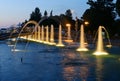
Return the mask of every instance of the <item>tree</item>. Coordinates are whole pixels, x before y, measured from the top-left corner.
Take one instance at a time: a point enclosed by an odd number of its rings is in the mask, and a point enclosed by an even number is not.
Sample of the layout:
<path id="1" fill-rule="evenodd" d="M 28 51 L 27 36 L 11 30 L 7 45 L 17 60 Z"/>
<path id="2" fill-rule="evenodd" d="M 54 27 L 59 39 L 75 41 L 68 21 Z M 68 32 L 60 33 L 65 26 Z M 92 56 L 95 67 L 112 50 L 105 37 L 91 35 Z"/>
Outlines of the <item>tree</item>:
<path id="1" fill-rule="evenodd" d="M 38 20 L 40 20 L 42 15 L 41 14 L 40 10 L 37 6 L 35 9 L 35 11 L 33 11 L 30 15 L 30 19 L 28 20 L 34 20 L 38 22 L 40 21 Z"/>
<path id="2" fill-rule="evenodd" d="M 115 33 L 116 34 L 120 36 L 120 19 L 117 19 L 114 24 L 114 28 L 115 27 L 114 29 Z"/>
<path id="3" fill-rule="evenodd" d="M 115 5 L 115 4 L 111 2 L 114 0 L 99 0 L 95 1 L 91 0 L 88 0 L 87 4 L 91 5 L 90 6 L 90 8 L 86 10 L 84 14 L 83 13 L 83 17 L 82 17 L 84 21 L 88 21 L 90 23 L 88 28 L 92 31 L 93 31 L 97 30 L 100 25 L 104 26 L 108 31 L 109 33 L 113 35 L 114 31 L 113 32 L 114 28 L 112 27 L 114 22 L 115 14 L 113 11 L 114 11 Z"/>
<path id="4" fill-rule="evenodd" d="M 70 9 L 68 9 L 67 11 L 66 9 L 65 16 L 70 20 L 72 20 L 72 13 Z"/>
<path id="5" fill-rule="evenodd" d="M 117 0 L 116 3 L 116 10 L 119 16 L 120 16 L 120 0 Z"/>
<path id="6" fill-rule="evenodd" d="M 44 16 L 47 17 L 48 15 L 48 14 L 46 10 L 45 9 Z"/>
<path id="7" fill-rule="evenodd" d="M 50 15 L 51 16 L 53 16 L 53 10 L 51 10 Z"/>

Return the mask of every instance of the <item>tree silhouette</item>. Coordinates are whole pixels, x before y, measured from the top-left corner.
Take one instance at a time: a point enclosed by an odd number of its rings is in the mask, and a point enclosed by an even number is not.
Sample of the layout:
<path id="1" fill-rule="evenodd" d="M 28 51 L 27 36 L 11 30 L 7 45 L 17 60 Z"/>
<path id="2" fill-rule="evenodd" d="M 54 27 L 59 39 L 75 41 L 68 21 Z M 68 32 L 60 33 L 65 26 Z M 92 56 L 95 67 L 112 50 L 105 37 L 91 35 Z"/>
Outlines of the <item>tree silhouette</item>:
<path id="1" fill-rule="evenodd" d="M 120 19 L 117 19 L 115 23 L 115 28 L 116 26 L 115 31 L 116 29 L 116 35 L 117 33 L 120 37 Z"/>
<path id="2" fill-rule="evenodd" d="M 45 9 L 44 16 L 47 17 L 48 15 L 48 14 L 46 10 Z"/>
<path id="3" fill-rule="evenodd" d="M 50 15 L 51 16 L 53 16 L 53 10 L 51 10 Z"/>
<path id="4" fill-rule="evenodd" d="M 120 16 L 120 0 L 117 0 L 116 3 L 116 10 L 119 16 Z"/>
<path id="5" fill-rule="evenodd" d="M 68 18 L 66 19 L 72 20 L 72 13 L 70 9 L 68 9 L 67 11 L 66 9 L 65 16 Z"/>
<path id="6" fill-rule="evenodd" d="M 91 5 L 90 6 L 90 8 L 86 10 L 84 14 L 83 13 L 83 17 L 82 17 L 84 21 L 88 21 L 90 23 L 88 28 L 92 31 L 93 31 L 97 30 L 100 25 L 105 26 L 108 31 L 108 33 L 109 31 L 112 36 L 114 33 L 113 29 L 115 28 L 112 27 L 114 22 L 115 14 L 113 11 L 115 7 L 115 4 L 111 2 L 114 0 L 99 0 L 95 1 L 91 0 L 88 0 L 87 4 Z"/>
<path id="7" fill-rule="evenodd" d="M 40 20 L 42 15 L 41 14 L 40 10 L 37 6 L 35 9 L 35 11 L 33 11 L 30 15 L 30 19 L 28 20 L 34 20 L 38 22 L 40 21 L 38 20 Z"/>

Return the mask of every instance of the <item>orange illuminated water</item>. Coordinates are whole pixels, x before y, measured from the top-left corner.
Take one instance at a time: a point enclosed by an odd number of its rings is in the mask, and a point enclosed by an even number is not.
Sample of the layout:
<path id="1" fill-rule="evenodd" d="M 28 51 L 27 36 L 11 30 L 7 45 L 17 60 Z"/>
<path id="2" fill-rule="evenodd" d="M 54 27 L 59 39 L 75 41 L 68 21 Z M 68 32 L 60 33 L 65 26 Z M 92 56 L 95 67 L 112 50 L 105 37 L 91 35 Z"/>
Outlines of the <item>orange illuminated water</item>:
<path id="1" fill-rule="evenodd" d="M 87 51 L 89 50 L 85 47 L 84 34 L 84 30 L 83 25 L 81 25 L 81 29 L 80 36 L 80 47 L 76 50 L 79 51 Z"/>
<path id="2" fill-rule="evenodd" d="M 99 26 L 98 33 L 97 48 L 96 51 L 92 54 L 97 55 L 108 55 L 108 53 L 104 50 L 103 43 L 102 28 L 102 26 Z"/>
<path id="3" fill-rule="evenodd" d="M 64 47 L 64 44 L 62 42 L 62 28 L 60 24 L 59 27 L 59 35 L 58 44 L 55 46 Z"/>

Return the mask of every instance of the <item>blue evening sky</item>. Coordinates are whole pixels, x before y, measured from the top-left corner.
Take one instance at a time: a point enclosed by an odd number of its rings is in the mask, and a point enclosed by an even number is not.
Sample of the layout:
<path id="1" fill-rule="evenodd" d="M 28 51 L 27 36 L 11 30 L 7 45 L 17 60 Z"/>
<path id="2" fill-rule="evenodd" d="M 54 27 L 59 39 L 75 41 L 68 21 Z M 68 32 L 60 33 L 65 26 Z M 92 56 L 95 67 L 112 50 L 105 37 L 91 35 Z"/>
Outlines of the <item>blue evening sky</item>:
<path id="1" fill-rule="evenodd" d="M 58 15 L 62 13 L 66 13 L 64 12 L 68 9 L 71 9 L 73 11 L 73 15 L 74 17 L 76 16 L 81 17 L 84 12 L 87 8 L 90 8 L 88 7 L 90 6 L 85 3 L 89 0 L 0 0 L 0 27 L 8 27 L 12 25 L 17 24 L 20 22 L 22 22 L 26 19 L 28 20 L 30 16 L 30 15 L 35 8 L 38 7 L 39 7 L 39 8 L 42 13 L 43 14 L 46 9 L 48 12 L 49 13 L 52 9 L 53 11 L 53 15 Z"/>

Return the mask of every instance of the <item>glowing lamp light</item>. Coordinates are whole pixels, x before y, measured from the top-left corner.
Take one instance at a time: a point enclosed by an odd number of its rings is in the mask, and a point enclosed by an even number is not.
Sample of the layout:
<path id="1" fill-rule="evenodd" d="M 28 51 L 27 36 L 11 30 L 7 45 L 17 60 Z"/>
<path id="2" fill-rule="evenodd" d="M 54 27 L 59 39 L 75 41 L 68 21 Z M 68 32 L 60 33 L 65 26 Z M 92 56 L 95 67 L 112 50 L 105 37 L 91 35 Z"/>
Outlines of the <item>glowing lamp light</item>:
<path id="1" fill-rule="evenodd" d="M 106 47 L 111 48 L 113 46 L 111 45 L 106 45 Z"/>
<path id="2" fill-rule="evenodd" d="M 97 51 L 92 54 L 94 55 L 98 55 L 96 56 L 104 55 L 108 55 L 108 53 L 106 52 L 99 52 Z"/>
<path id="3" fill-rule="evenodd" d="M 68 24 L 65 25 L 68 27 L 72 26 L 68 23 Z"/>
<path id="4" fill-rule="evenodd" d="M 79 48 L 75 51 L 88 51 L 88 49 L 86 48 Z"/>
<path id="5" fill-rule="evenodd" d="M 64 47 L 66 45 L 60 44 L 55 45 L 58 47 Z"/>
<path id="6" fill-rule="evenodd" d="M 85 21 L 84 24 L 87 25 L 90 23 L 87 21 Z"/>

